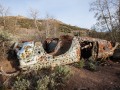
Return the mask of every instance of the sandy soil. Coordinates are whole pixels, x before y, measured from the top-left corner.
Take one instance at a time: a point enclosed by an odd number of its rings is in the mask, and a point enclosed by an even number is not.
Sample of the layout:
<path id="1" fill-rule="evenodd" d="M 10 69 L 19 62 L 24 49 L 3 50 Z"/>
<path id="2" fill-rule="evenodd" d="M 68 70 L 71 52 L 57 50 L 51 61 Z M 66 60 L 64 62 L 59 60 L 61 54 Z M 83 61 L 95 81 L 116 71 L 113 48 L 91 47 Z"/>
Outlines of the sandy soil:
<path id="1" fill-rule="evenodd" d="M 113 63 L 109 66 L 100 66 L 98 71 L 94 72 L 84 69 L 80 69 L 73 67 L 71 67 L 72 71 L 74 71 L 74 73 L 72 77 L 70 79 L 65 90 L 120 90 L 120 63 Z"/>

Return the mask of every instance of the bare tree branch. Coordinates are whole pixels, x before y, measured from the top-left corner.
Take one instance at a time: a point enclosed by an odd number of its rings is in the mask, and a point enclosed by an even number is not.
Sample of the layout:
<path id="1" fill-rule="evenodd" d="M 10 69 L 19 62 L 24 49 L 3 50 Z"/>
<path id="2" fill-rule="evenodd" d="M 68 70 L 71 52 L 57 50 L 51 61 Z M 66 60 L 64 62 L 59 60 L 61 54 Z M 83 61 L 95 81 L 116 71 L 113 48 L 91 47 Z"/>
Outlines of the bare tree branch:
<path id="1" fill-rule="evenodd" d="M 120 2 L 120 0 L 113 0 L 115 1 L 111 0 L 97 0 L 93 1 L 90 5 L 91 5 L 90 11 L 94 11 L 95 13 L 95 19 L 96 17 L 99 24 L 98 28 L 99 27 L 102 27 L 99 29 L 105 29 L 105 27 L 107 31 L 108 30 L 111 34 L 110 33 L 112 41 L 116 41 L 118 36 L 117 34 L 119 30 L 120 24 L 118 24 L 120 21 L 120 11 L 119 13 L 120 9 L 120 4 L 118 5 L 118 2 Z M 116 4 L 117 6 L 115 6 Z"/>
<path id="2" fill-rule="evenodd" d="M 31 17 L 33 18 L 36 29 L 38 30 L 37 20 L 39 15 L 39 10 L 30 8 L 30 12 L 29 12 Z"/>

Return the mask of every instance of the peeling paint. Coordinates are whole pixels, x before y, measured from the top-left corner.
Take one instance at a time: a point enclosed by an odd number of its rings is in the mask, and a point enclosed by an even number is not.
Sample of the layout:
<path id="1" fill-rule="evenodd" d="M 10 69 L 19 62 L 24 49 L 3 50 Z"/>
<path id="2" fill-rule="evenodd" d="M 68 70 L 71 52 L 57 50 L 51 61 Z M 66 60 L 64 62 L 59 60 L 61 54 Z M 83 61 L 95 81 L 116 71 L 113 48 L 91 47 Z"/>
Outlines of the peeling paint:
<path id="1" fill-rule="evenodd" d="M 68 64 L 76 62 L 78 62 L 82 56 L 81 54 L 83 49 L 90 49 L 91 51 L 91 56 L 92 56 L 95 58 L 93 59 L 104 58 L 111 56 L 112 55 L 114 51 L 117 46 L 116 43 L 114 47 L 113 47 L 111 42 L 106 40 L 96 39 L 97 38 L 83 37 L 74 37 L 72 41 L 72 43 L 69 49 L 66 53 L 56 56 L 53 55 L 48 53 L 44 50 L 43 45 L 41 42 L 37 42 L 31 41 L 32 42 L 27 42 L 20 44 L 20 47 L 19 44 L 16 48 L 17 55 L 20 63 L 20 68 L 24 70 L 28 70 L 29 69 L 34 70 L 38 69 L 37 70 L 41 68 L 51 67 L 55 67 L 56 66 Z M 17 48 L 18 47 L 20 48 Z"/>
<path id="2" fill-rule="evenodd" d="M 17 51 L 17 53 L 20 63 L 20 68 L 25 69 L 27 68 L 28 70 L 28 68 L 34 70 L 32 69 L 36 69 L 48 67 L 54 67 L 59 65 L 63 65 L 72 63 L 77 62 L 80 60 L 80 47 L 78 39 L 75 36 L 72 41 L 72 43 L 70 49 L 64 54 L 62 54 L 58 56 L 54 56 L 47 53 L 46 52 L 43 47 L 41 42 L 31 42 L 23 43 L 22 47 L 21 49 Z"/>
<path id="3" fill-rule="evenodd" d="M 98 59 L 98 58 L 103 58 L 106 59 L 107 57 L 109 57 L 113 55 L 114 51 L 117 47 L 119 43 L 115 43 L 115 45 L 113 47 L 112 42 L 106 40 L 98 39 L 97 38 L 91 38 L 91 37 L 78 37 L 79 41 L 81 44 L 82 42 L 86 41 L 94 43 L 96 42 L 96 45 L 93 46 L 93 52 L 94 54 L 91 55 Z M 85 47 L 85 46 L 84 46 Z M 89 48 L 89 47 L 88 48 Z M 96 55 L 95 54 L 96 54 Z M 94 55 L 95 55 L 95 56 Z"/>

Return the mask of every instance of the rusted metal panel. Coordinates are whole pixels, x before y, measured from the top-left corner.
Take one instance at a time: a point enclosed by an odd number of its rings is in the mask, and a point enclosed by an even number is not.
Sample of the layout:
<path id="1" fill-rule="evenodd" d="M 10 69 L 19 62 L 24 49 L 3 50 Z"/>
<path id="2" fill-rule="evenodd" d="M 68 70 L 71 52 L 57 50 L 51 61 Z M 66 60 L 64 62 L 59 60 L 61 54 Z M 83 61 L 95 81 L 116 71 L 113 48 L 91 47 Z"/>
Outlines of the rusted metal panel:
<path id="1" fill-rule="evenodd" d="M 27 42 L 23 43 L 22 48 L 19 50 L 17 50 L 17 54 L 20 62 L 20 68 L 23 69 L 29 68 L 30 69 L 35 69 L 49 67 L 53 67 L 59 65 L 63 65 L 72 63 L 77 62 L 80 60 L 80 47 L 78 39 L 74 37 L 72 41 L 72 43 L 70 49 L 64 54 L 63 54 L 56 56 L 51 55 L 46 52 L 43 47 L 41 42 Z"/>
<path id="2" fill-rule="evenodd" d="M 97 53 L 92 54 L 93 57 L 95 55 L 93 54 L 97 54 L 95 56 L 97 59 L 100 58 L 106 58 L 113 55 L 115 49 L 117 48 L 118 44 L 119 43 L 115 43 L 114 47 L 110 41 L 100 39 L 88 37 L 78 37 L 80 43 L 87 41 L 90 42 L 95 43 L 95 42 L 99 44 L 94 45 L 93 48 L 96 47 L 96 51 L 95 52 Z M 93 52 L 95 51 L 93 50 L 92 48 Z M 83 48 L 85 47 L 84 45 Z M 87 48 L 89 48 L 88 46 Z M 97 47 L 97 45 L 98 45 L 98 46 Z"/>

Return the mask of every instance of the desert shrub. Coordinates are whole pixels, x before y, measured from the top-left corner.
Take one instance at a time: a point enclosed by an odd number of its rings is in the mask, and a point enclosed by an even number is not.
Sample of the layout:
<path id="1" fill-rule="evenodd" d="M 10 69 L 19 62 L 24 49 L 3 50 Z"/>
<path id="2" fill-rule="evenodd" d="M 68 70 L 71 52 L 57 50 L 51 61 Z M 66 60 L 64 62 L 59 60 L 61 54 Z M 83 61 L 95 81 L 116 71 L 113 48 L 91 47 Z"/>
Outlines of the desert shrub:
<path id="1" fill-rule="evenodd" d="M 36 76 L 33 77 L 33 74 L 29 73 L 27 74 L 19 74 L 21 75 L 17 76 L 17 79 L 16 77 L 11 85 L 13 90 L 35 90 L 33 86 L 32 88 L 34 82 L 35 85 L 37 83 L 35 83 L 37 79 L 36 80 Z M 35 73 L 34 75 L 36 75 Z M 34 73 L 34 72 L 33 71 L 33 73 Z M 22 87 L 21 88 L 21 86 L 22 86 Z"/>
<path id="2" fill-rule="evenodd" d="M 48 90 L 48 85 L 50 82 L 50 77 L 48 76 L 47 76 L 43 77 L 43 78 L 38 80 L 37 82 L 37 86 L 36 90 Z"/>
<path id="3" fill-rule="evenodd" d="M 17 76 L 17 80 L 16 80 L 12 89 L 15 90 L 25 90 L 29 89 L 30 83 L 28 80 L 18 77 Z"/>
<path id="4" fill-rule="evenodd" d="M 13 88 L 13 90 L 27 90 L 25 89 L 34 90 L 58 90 L 62 88 L 65 88 L 63 87 L 67 84 L 66 83 L 70 76 L 71 75 L 69 67 L 65 66 L 57 66 L 59 67 L 54 67 L 56 68 L 52 71 L 46 69 L 35 71 L 29 72 L 31 73 L 19 75 L 15 81 L 14 81 L 12 86 Z"/>
<path id="5" fill-rule="evenodd" d="M 0 41 L 9 41 L 13 39 L 13 35 L 7 31 L 5 30 L 6 31 L 0 30 Z"/>
<path id="6" fill-rule="evenodd" d="M 59 66 L 57 68 L 56 66 L 54 73 L 52 73 L 52 77 L 54 80 L 55 86 L 53 86 L 57 89 L 64 87 L 66 84 L 66 82 L 69 78 L 71 74 L 70 72 L 70 68 L 66 66 L 67 67 Z"/>
<path id="7" fill-rule="evenodd" d="M 0 60 L 2 60 L 2 58 L 6 58 L 7 57 L 7 53 L 10 48 L 15 40 L 16 41 L 18 40 L 10 33 L 6 30 L 0 30 Z"/>
<path id="8" fill-rule="evenodd" d="M 82 58 L 79 62 L 73 63 L 73 66 L 77 68 L 83 68 L 85 65 L 85 63 L 83 59 Z"/>
<path id="9" fill-rule="evenodd" d="M 33 19 L 29 19 L 25 18 L 23 19 L 19 19 L 17 20 L 17 24 L 20 25 L 21 28 L 34 29 L 36 28 L 34 24 L 34 20 Z M 41 26 L 39 23 L 42 21 L 38 20 L 37 21 L 37 25 L 39 30 L 41 30 L 42 27 Z"/>
<path id="10" fill-rule="evenodd" d="M 93 71 L 97 71 L 97 63 L 98 62 L 94 61 L 93 57 L 90 57 L 86 62 L 86 63 L 85 67 L 89 70 Z"/>
<path id="11" fill-rule="evenodd" d="M 94 60 L 94 59 L 95 58 L 91 57 L 87 59 L 82 58 L 79 62 L 72 64 L 74 67 L 81 69 L 82 68 L 92 71 L 98 71 L 99 62 Z"/>
<path id="12" fill-rule="evenodd" d="M 75 63 L 74 64 L 75 67 L 79 68 L 83 68 L 85 65 L 85 60 L 82 58 L 79 62 Z"/>
<path id="13" fill-rule="evenodd" d="M 40 80 L 38 80 L 37 84 L 38 86 L 37 85 L 37 90 L 58 90 L 64 88 L 64 86 L 65 86 L 67 81 L 71 75 L 71 73 L 69 67 L 65 66 L 59 66 L 55 67 L 54 71 L 48 76 L 46 76 Z"/>
<path id="14" fill-rule="evenodd" d="M 21 28 L 25 28 L 30 29 L 28 28 L 34 27 L 33 24 L 33 20 L 31 19 L 18 19 L 17 24 L 20 25 Z"/>

